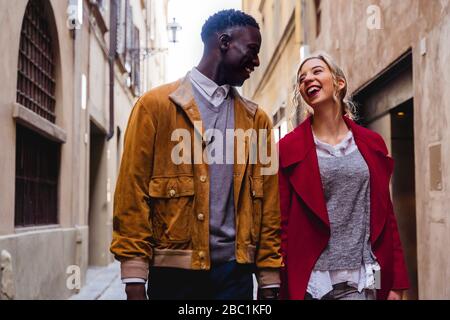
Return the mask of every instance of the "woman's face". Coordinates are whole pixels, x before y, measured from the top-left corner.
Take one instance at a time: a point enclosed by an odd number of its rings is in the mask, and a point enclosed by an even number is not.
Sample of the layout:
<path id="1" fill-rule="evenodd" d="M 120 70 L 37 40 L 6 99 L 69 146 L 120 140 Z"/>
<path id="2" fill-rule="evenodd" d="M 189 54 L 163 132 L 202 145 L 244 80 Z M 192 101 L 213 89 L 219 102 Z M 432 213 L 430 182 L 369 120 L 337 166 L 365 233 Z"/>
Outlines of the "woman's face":
<path id="1" fill-rule="evenodd" d="M 308 105 L 314 108 L 323 103 L 333 100 L 335 89 L 332 74 L 327 64 L 319 58 L 312 58 L 304 63 L 298 75 L 298 83 L 301 96 Z"/>

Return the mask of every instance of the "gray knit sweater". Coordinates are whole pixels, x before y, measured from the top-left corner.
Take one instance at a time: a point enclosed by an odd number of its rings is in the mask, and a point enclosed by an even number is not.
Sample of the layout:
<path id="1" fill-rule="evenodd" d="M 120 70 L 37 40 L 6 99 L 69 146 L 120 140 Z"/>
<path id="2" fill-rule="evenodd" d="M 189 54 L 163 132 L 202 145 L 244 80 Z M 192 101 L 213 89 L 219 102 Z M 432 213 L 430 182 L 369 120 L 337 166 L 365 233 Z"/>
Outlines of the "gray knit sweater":
<path id="1" fill-rule="evenodd" d="M 195 100 L 200 110 L 203 126 L 207 129 L 218 129 L 222 134 L 223 149 L 221 153 L 222 162 L 209 164 L 210 191 L 209 196 L 210 220 L 210 247 L 211 261 L 214 263 L 226 262 L 235 259 L 235 213 L 234 199 L 233 176 L 234 167 L 233 163 L 227 163 L 226 154 L 234 155 L 234 140 L 230 143 L 226 144 L 226 129 L 234 129 L 234 101 L 230 96 L 218 107 L 213 106 L 193 87 Z M 211 151 L 215 158 L 218 151 L 214 147 L 217 137 L 215 137 L 206 148 L 209 155 L 209 147 L 216 151 Z"/>
<path id="2" fill-rule="evenodd" d="M 319 166 L 326 204 L 331 228 L 331 235 L 328 245 L 321 255 L 315 266 L 314 270 L 325 271 L 358 269 L 362 263 L 370 263 L 374 262 L 369 240 L 370 236 L 370 178 L 368 166 L 358 149 L 343 157 L 319 157 Z"/>

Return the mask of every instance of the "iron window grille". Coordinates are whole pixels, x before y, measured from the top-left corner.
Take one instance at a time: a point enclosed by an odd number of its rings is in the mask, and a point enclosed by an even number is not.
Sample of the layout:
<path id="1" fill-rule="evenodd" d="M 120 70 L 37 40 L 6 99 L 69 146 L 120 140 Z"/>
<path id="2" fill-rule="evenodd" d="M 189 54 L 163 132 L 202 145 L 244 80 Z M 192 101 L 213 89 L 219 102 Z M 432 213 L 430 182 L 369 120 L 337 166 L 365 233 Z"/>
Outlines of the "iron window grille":
<path id="1" fill-rule="evenodd" d="M 19 54 L 18 71 L 17 98 L 17 102 L 53 123 L 55 123 L 56 118 L 55 113 L 55 95 L 54 60 L 52 48 L 52 40 L 49 28 L 48 22 L 40 5 L 42 1 L 32 0 L 28 4 L 22 26 Z"/>
<path id="2" fill-rule="evenodd" d="M 27 128 L 17 125 L 16 141 L 17 145 L 16 162 L 15 207 L 15 225 L 20 227 L 55 224 L 57 223 L 58 203 L 57 199 L 58 191 L 58 185 L 60 150 L 60 144 L 49 140 Z"/>
<path id="3" fill-rule="evenodd" d="M 55 224 L 58 220 L 58 185 L 60 162 L 60 153 L 61 145 L 48 139 L 32 130 L 17 123 L 16 136 L 16 168 L 15 191 L 15 226 L 20 227 Z M 42 0 L 29 0 L 22 25 L 19 53 L 17 93 L 17 102 L 50 122 L 55 123 L 55 81 L 54 77 L 55 67 L 51 34 L 45 8 L 48 4 Z"/>

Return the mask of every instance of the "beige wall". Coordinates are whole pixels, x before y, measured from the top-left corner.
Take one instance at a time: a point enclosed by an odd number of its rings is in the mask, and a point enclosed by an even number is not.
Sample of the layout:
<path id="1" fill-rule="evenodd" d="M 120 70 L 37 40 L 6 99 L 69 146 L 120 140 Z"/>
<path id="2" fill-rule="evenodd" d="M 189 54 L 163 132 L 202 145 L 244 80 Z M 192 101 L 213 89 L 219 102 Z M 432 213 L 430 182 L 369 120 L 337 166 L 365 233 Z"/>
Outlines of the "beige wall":
<path id="1" fill-rule="evenodd" d="M 449 299 L 450 259 L 448 248 L 450 244 L 450 230 L 447 206 L 450 202 L 450 195 L 448 183 L 450 176 L 450 169 L 447 164 L 450 157 L 450 131 L 447 126 L 450 121 L 450 111 L 448 107 L 450 103 L 450 78 L 448 70 L 448 64 L 450 60 L 450 43 L 447 38 L 450 33 L 450 1 L 405 0 L 401 1 L 376 1 L 322 0 L 322 32 L 316 40 L 313 32 L 308 32 L 308 40 L 312 50 L 325 50 L 331 53 L 347 73 L 351 92 L 355 92 L 371 81 L 411 47 L 413 58 L 413 79 L 411 84 L 400 79 L 396 82 L 399 89 L 385 88 L 386 92 L 378 92 L 367 107 L 380 106 L 387 108 L 393 107 L 412 93 L 414 100 L 415 172 L 416 184 L 417 252 L 419 299 Z M 439 169 L 430 165 L 430 145 L 441 144 L 442 152 L 442 171 L 443 189 L 439 191 L 432 191 L 430 185 L 430 171 Z M 382 30 L 369 30 L 366 25 L 368 17 L 366 9 L 373 4 L 378 5 L 381 10 Z M 388 117 L 371 124 L 372 128 L 382 134 L 390 145 L 390 123 Z M 421 39 L 426 43 L 426 55 L 421 54 Z M 307 1 L 310 9 L 312 1 Z"/>
<path id="2" fill-rule="evenodd" d="M 287 121 L 289 130 L 293 128 L 291 116 L 293 115 L 292 98 L 293 87 L 296 70 L 299 62 L 300 44 L 301 39 L 299 35 L 299 10 L 300 1 L 293 0 L 285 1 L 265 0 L 267 1 L 243 0 L 243 10 L 254 17 L 260 25 L 262 37 L 262 44 L 260 52 L 260 65 L 245 84 L 243 88 L 244 95 L 258 103 L 266 112 L 271 117 L 282 106 L 286 106 L 286 114 L 285 119 L 274 125 L 279 126 L 283 121 Z"/>
<path id="3" fill-rule="evenodd" d="M 389 86 L 384 86 L 369 98 L 364 108 L 373 116 L 369 127 L 382 135 L 391 151 L 391 120 L 389 110 L 410 98 L 414 98 L 415 200 L 416 212 L 418 295 L 420 299 L 449 299 L 450 259 L 448 248 L 450 244 L 450 225 L 447 206 L 450 202 L 449 182 L 450 176 L 450 131 L 447 126 L 450 121 L 450 74 L 447 69 L 450 59 L 450 43 L 447 38 L 450 33 L 450 1 L 406 0 L 321 0 L 322 21 L 320 34 L 316 39 L 315 10 L 313 0 L 302 1 L 301 11 L 297 11 L 294 32 L 284 32 L 290 29 L 288 16 L 295 6 L 295 1 L 277 1 L 283 8 L 277 9 L 274 1 L 243 0 L 243 10 L 254 16 L 261 25 L 263 44 L 261 51 L 261 66 L 244 85 L 244 94 L 258 103 L 271 115 L 290 90 L 292 78 L 295 74 L 295 67 L 300 58 L 299 49 L 301 45 L 310 45 L 310 51 L 323 50 L 330 52 L 347 74 L 350 94 L 357 92 L 370 83 L 408 50 L 412 51 L 412 73 L 399 75 Z M 372 4 L 378 7 L 381 14 L 381 29 L 372 30 L 367 27 L 368 19 L 372 17 L 367 11 Z M 441 168 L 432 165 L 430 148 L 436 145 L 441 147 Z M 442 190 L 432 190 L 431 177 L 435 172 L 442 177 Z M 283 12 L 278 20 L 273 18 L 276 12 Z M 424 42 L 426 54 L 422 54 Z M 263 24 L 262 15 L 266 14 Z"/>
<path id="4" fill-rule="evenodd" d="M 447 1 L 446 16 L 427 36 L 428 51 L 425 57 L 420 56 L 417 49 L 414 63 L 415 101 L 416 170 L 417 215 L 418 237 L 419 281 L 420 297 L 428 299 L 450 299 L 450 286 L 448 285 L 450 277 L 450 257 L 448 249 L 450 245 L 450 226 L 448 206 L 450 202 L 449 182 L 450 178 L 450 131 L 449 127 L 450 119 L 450 76 L 448 70 L 448 65 L 450 61 L 450 44 L 447 40 L 450 33 L 450 3 Z M 430 155 L 429 148 L 436 144 L 441 145 L 441 174 L 443 182 L 443 191 L 431 191 L 430 182 L 430 170 L 438 170 L 430 166 Z"/>
<path id="5" fill-rule="evenodd" d="M 15 159 L 15 122 L 12 116 L 13 105 L 16 100 L 17 72 L 20 32 L 27 1 L 22 0 L 13 2 L 3 2 L 0 11 L 0 25 L 3 30 L 9 30 L 0 34 L 0 42 L 4 49 L 1 61 L 3 76 L 2 86 L 0 90 L 0 134 L 2 142 L 2 152 L 0 156 L 1 169 L 3 173 L 0 180 L 1 207 L 0 220 L 0 250 L 7 250 L 12 256 L 12 260 L 16 297 L 25 299 L 66 297 L 72 293 L 65 287 L 66 267 L 75 263 L 85 270 L 86 264 L 82 257 L 87 238 L 82 228 L 77 230 L 72 222 L 71 203 L 74 195 L 70 182 L 73 163 L 72 158 L 73 143 L 71 115 L 73 103 L 73 88 L 71 78 L 73 71 L 73 44 L 66 26 L 66 2 L 55 0 L 50 1 L 54 15 L 56 27 L 54 31 L 55 43 L 58 53 L 56 57 L 56 78 L 57 116 L 56 125 L 67 133 L 67 140 L 62 147 L 61 170 L 59 192 L 59 227 L 16 229 L 14 225 Z M 77 244 L 77 238 L 82 241 Z"/>
<path id="6" fill-rule="evenodd" d="M 18 53 L 22 16 L 26 5 L 26 1 L 18 1 L 16 5 L 11 5 L 0 11 L 0 24 L 5 31 L 8 26 L 9 32 L 4 32 L 0 33 L 0 42 L 15 50 L 16 54 L 10 55 L 6 53 L 0 61 L 3 72 L 3 79 L 11 79 L 8 81 L 2 81 L 3 85 L 0 88 L 0 134 L 4 141 L 11 141 L 15 140 L 15 126 L 12 120 L 12 113 L 13 103 L 16 99 Z M 2 205 L 0 209 L 0 234 L 6 234 L 11 233 L 14 229 L 14 216 L 10 213 L 14 212 L 14 194 L 15 172 L 15 144 L 11 143 L 2 143 L 3 152 L 0 153 L 0 168 L 3 173 L 0 185 L 0 193 L 3 198 Z"/>
<path id="7" fill-rule="evenodd" d="M 147 5 L 145 13 L 149 25 L 149 29 L 146 33 L 146 36 L 141 39 L 141 45 L 154 49 L 154 51 L 145 62 L 144 67 L 144 73 L 146 76 L 144 79 L 143 91 L 145 91 L 167 82 L 167 62 L 168 36 L 167 26 L 168 22 L 168 0 L 147 0 Z"/>
<path id="8" fill-rule="evenodd" d="M 0 103 L 2 107 L 0 113 L 2 144 L 4 152 L 0 155 L 2 168 L 4 173 L 0 183 L 0 190 L 3 199 L 0 220 L 0 235 L 14 232 L 14 195 L 15 173 L 15 123 L 12 118 L 13 104 L 16 100 L 18 53 L 21 27 L 27 1 L 23 0 L 12 3 L 3 3 L 2 7 L 6 9 L 1 11 L 1 24 L 4 30 L 10 30 L 0 35 L 0 42 L 3 43 L 3 47 L 8 49 L 1 59 L 4 80 L 0 93 Z M 67 30 L 65 17 L 66 5 L 60 1 L 51 1 L 55 16 L 57 39 L 60 53 L 57 57 L 56 80 L 57 78 L 56 96 L 58 100 L 56 105 L 57 115 L 56 124 L 67 132 L 67 141 L 63 147 L 61 166 L 61 172 L 70 172 L 71 162 L 67 160 L 71 153 L 71 127 L 70 114 L 73 103 L 73 93 L 70 76 L 73 72 L 72 68 L 73 64 L 71 52 L 73 45 Z M 61 225 L 70 225 L 70 200 L 67 196 L 71 194 L 66 186 L 61 186 L 59 191 L 60 197 L 59 201 L 61 206 L 60 215 Z M 61 180 L 67 179 L 63 173 Z"/>
<path id="9" fill-rule="evenodd" d="M 395 60 L 410 47 L 418 47 L 420 39 L 441 22 L 442 18 L 449 14 L 449 1 L 407 0 L 400 1 L 390 0 L 386 1 L 376 0 L 322 0 L 322 31 L 318 38 L 314 36 L 313 27 L 307 26 L 308 40 L 312 50 L 325 50 L 331 53 L 341 64 L 350 79 L 350 93 L 363 85 L 371 75 L 375 75 L 385 69 L 387 63 Z M 368 17 L 367 8 L 371 5 L 377 5 L 381 10 L 382 30 L 368 30 L 367 25 Z M 312 0 L 306 0 L 310 10 L 312 9 Z M 364 72 L 354 66 L 364 66 Z M 367 57 L 378 57 L 371 59 Z"/>
<path id="10" fill-rule="evenodd" d="M 27 0 L 0 2 L 0 28 L 9 31 L 0 33 L 0 44 L 4 49 L 0 63 L 3 80 L 0 89 L 0 135 L 3 150 L 0 154 L 0 204 L 0 251 L 5 250 L 11 253 L 15 294 L 16 299 L 64 299 L 77 292 L 66 288 L 67 273 L 67 266 L 76 265 L 81 268 L 81 280 L 84 285 L 87 264 L 102 266 L 109 264 L 113 259 L 109 251 L 112 234 L 112 214 L 113 196 L 124 136 L 130 111 L 137 98 L 126 84 L 126 76 L 116 63 L 114 70 L 115 84 L 114 98 L 115 102 L 114 127 L 116 135 L 109 141 L 104 139 L 109 129 L 109 67 L 108 62 L 109 32 L 103 33 L 94 18 L 88 1 L 84 1 L 83 25 L 74 33 L 67 28 L 67 12 L 68 0 L 50 0 L 56 27 L 53 34 L 57 40 L 56 57 L 56 125 L 65 137 L 61 152 L 61 165 L 59 181 L 59 214 L 58 225 L 15 229 L 14 221 L 15 185 L 15 142 L 16 126 L 13 117 L 13 109 L 16 98 L 17 74 L 20 33 Z M 167 1 L 149 1 L 132 0 L 134 22 L 141 31 L 141 47 L 147 47 L 146 35 L 156 24 L 160 33 L 167 20 Z M 148 90 L 147 86 L 160 85 L 165 79 L 165 58 L 163 53 L 152 61 L 141 61 L 142 92 Z M 97 149 L 90 130 L 93 122 L 103 135 L 102 148 Z M 87 106 L 82 108 L 82 73 L 86 76 Z M 94 172 L 91 165 L 90 150 L 94 150 L 98 165 Z M 109 1 L 106 1 L 105 24 L 109 29 Z M 157 10 L 149 11 L 151 19 L 147 18 L 146 8 L 157 2 Z M 159 47 L 165 40 L 161 38 L 154 41 Z M 121 130 L 120 140 L 117 135 L 117 126 Z"/>

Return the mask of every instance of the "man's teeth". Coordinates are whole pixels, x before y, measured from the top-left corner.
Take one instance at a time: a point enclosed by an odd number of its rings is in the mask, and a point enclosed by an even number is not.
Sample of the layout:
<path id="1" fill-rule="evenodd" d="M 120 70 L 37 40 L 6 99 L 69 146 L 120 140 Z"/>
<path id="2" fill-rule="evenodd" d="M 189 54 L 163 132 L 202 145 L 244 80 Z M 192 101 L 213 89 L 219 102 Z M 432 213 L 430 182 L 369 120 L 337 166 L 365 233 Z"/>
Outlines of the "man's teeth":
<path id="1" fill-rule="evenodd" d="M 244 69 L 249 73 L 253 72 L 252 71 L 251 69 L 247 67 L 247 68 Z"/>

